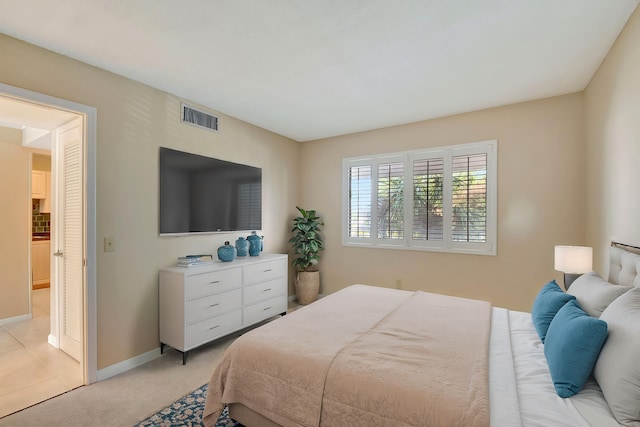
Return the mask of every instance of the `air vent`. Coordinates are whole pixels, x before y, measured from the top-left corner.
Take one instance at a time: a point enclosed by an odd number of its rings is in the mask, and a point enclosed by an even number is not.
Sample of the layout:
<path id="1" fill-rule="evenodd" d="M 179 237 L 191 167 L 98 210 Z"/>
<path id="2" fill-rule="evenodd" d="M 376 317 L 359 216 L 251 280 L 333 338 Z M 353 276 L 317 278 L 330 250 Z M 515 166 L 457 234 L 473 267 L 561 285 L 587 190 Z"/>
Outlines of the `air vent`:
<path id="1" fill-rule="evenodd" d="M 183 103 L 182 108 L 181 121 L 189 124 L 210 130 L 215 131 L 219 131 L 219 118 L 201 110 L 192 107 Z"/>

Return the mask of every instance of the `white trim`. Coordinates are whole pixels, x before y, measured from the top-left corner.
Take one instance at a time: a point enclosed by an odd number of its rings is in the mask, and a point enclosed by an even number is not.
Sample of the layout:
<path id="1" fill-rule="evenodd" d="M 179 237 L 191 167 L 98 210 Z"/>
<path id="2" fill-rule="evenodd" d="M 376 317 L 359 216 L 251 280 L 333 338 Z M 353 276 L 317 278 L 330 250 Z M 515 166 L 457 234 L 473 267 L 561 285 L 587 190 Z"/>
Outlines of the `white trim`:
<path id="1" fill-rule="evenodd" d="M 402 152 L 347 158 L 342 160 L 342 246 L 439 252 L 497 256 L 497 162 L 498 140 L 486 140 L 470 143 L 414 150 Z M 452 181 L 446 177 L 452 177 L 452 160 L 454 156 L 465 156 L 486 153 L 487 157 L 487 193 L 486 242 L 453 242 L 452 237 L 452 206 L 448 203 L 443 204 L 443 239 L 439 241 L 415 241 L 411 238 L 413 198 L 409 197 L 404 203 L 404 212 L 405 224 L 404 239 L 381 239 L 377 237 L 377 186 L 378 164 L 391 160 L 403 159 L 405 163 L 405 174 L 410 171 L 410 166 L 415 159 L 444 158 L 443 200 L 452 201 Z M 348 237 L 349 223 L 348 225 L 350 168 L 357 166 L 371 166 L 371 214 L 370 237 Z M 413 188 L 409 179 L 405 179 L 405 194 L 412 195 Z"/>
<path id="2" fill-rule="evenodd" d="M 8 318 L 0 319 L 0 326 L 17 322 L 25 320 L 29 320 L 32 319 L 32 314 L 23 314 L 25 315 L 21 315 L 13 317 Z"/>
<path id="3" fill-rule="evenodd" d="M 58 336 L 51 334 L 49 334 L 48 337 L 48 344 L 56 348 L 59 348 L 60 346 Z"/>
<path id="4" fill-rule="evenodd" d="M 96 228 L 96 174 L 97 130 L 97 111 L 95 107 L 90 106 L 0 83 L 0 95 L 45 105 L 83 115 L 86 141 L 86 158 L 86 227 L 85 231 L 86 245 L 86 292 L 85 299 L 84 376 L 86 385 L 96 381 L 97 377 L 97 305 L 96 301 L 97 289 Z"/>
<path id="5" fill-rule="evenodd" d="M 149 362 L 161 356 L 160 349 L 159 347 L 152 350 L 109 366 L 97 371 L 97 381 L 102 381 L 125 372 Z"/>
<path id="6" fill-rule="evenodd" d="M 97 158 L 97 109 L 93 107 L 86 107 L 84 127 L 86 142 L 86 201 L 86 238 L 87 242 L 86 253 L 86 278 L 87 282 L 86 297 L 85 352 L 86 361 L 85 368 L 86 383 L 90 384 L 97 381 L 97 341 L 98 337 L 97 324 L 97 251 L 96 241 L 97 237 L 96 200 L 97 186 L 96 182 Z"/>

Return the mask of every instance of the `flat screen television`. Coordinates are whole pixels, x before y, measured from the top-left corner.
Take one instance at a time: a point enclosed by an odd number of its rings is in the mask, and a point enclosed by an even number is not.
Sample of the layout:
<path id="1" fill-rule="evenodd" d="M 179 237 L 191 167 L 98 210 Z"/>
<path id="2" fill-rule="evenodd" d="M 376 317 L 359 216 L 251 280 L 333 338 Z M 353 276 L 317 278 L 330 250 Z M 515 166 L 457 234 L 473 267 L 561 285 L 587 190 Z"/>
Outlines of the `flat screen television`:
<path id="1" fill-rule="evenodd" d="M 262 194 L 261 188 L 262 168 L 255 167 L 161 147 L 159 167 L 160 193 L 159 231 L 160 235 L 261 230 Z"/>

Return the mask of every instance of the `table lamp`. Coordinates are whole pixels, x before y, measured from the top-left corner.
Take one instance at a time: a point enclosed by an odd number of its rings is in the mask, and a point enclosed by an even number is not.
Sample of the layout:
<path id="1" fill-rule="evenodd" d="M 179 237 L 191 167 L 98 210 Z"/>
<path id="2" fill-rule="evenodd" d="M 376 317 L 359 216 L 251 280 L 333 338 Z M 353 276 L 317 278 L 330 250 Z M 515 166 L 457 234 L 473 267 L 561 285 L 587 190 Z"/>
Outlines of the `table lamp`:
<path id="1" fill-rule="evenodd" d="M 565 288 L 567 291 L 574 280 L 584 273 L 592 271 L 592 256 L 593 250 L 591 247 L 575 246 L 562 246 L 556 245 L 554 255 L 554 269 L 564 273 L 564 282 Z"/>

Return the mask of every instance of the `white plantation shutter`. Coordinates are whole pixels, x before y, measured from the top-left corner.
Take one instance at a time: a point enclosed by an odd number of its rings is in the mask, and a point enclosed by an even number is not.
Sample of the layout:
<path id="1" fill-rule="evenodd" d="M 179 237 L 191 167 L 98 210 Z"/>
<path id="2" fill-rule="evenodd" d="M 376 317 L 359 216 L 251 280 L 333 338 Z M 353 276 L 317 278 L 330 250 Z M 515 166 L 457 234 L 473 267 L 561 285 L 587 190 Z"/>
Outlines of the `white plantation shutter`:
<path id="1" fill-rule="evenodd" d="M 484 141 L 475 143 L 343 160 L 343 244 L 388 247 L 398 247 L 410 249 L 496 255 L 497 165 L 497 141 Z"/>
<path id="2" fill-rule="evenodd" d="M 444 159 L 441 157 L 430 159 L 418 159 L 413 161 L 413 227 L 412 238 L 415 240 L 428 240 L 443 241 L 443 193 L 444 171 Z"/>
<path id="3" fill-rule="evenodd" d="M 361 166 L 353 166 L 349 168 L 348 207 L 348 237 L 367 238 L 371 237 L 371 229 L 372 211 L 371 207 L 372 191 L 372 165 L 365 165 Z"/>
<path id="4" fill-rule="evenodd" d="M 452 202 L 453 206 L 452 219 L 452 239 L 457 242 L 486 242 L 487 222 L 487 153 L 474 155 L 454 156 L 452 163 L 453 181 Z"/>
<path id="5" fill-rule="evenodd" d="M 377 186 L 378 190 L 377 205 L 377 235 L 379 239 L 404 239 L 404 163 L 400 162 L 394 162 L 392 163 L 383 163 L 379 164 L 378 169 Z"/>

